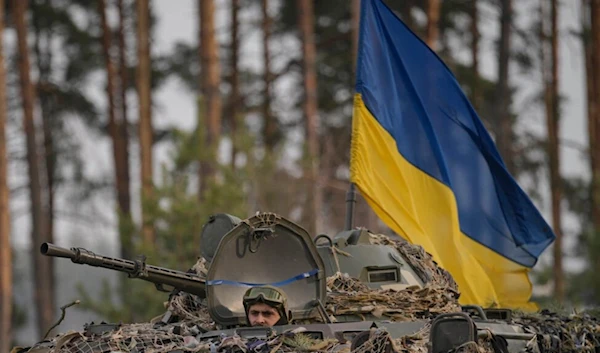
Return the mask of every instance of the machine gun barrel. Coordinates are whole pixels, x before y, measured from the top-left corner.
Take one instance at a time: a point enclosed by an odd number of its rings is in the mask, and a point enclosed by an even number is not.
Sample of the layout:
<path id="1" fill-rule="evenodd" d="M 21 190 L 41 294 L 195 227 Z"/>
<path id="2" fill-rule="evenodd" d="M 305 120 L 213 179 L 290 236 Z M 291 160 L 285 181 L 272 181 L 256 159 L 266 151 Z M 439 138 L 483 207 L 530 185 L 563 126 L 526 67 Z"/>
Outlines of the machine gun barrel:
<path id="1" fill-rule="evenodd" d="M 100 267 L 127 273 L 130 278 L 139 278 L 146 281 L 154 283 L 157 289 L 163 291 L 169 291 L 163 287 L 165 285 L 173 287 L 181 291 L 196 295 L 202 298 L 206 298 L 206 280 L 194 274 L 150 265 L 147 265 L 144 260 L 129 260 L 104 256 L 96 254 L 84 248 L 74 248 L 68 249 L 60 247 L 50 243 L 42 243 L 40 250 L 43 255 L 55 257 L 69 258 L 73 263 L 84 264 L 95 267 Z"/>

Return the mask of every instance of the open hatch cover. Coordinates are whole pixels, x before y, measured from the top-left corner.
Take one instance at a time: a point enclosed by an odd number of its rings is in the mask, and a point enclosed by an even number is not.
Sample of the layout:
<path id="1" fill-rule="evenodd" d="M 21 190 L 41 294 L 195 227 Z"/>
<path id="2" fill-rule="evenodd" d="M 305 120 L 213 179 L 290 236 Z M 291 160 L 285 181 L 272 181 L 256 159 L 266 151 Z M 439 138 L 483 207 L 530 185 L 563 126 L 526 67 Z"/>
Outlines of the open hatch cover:
<path id="1" fill-rule="evenodd" d="M 214 320 L 219 324 L 227 326 L 242 324 L 246 322 L 242 299 L 245 292 L 250 286 L 265 285 L 275 286 L 284 292 L 287 297 L 288 309 L 292 311 L 294 320 L 318 315 L 317 300 L 325 303 L 326 291 L 324 265 L 310 236 L 305 230 L 296 224 L 282 217 L 272 213 L 261 213 L 241 222 L 221 239 L 207 274 L 207 292 L 209 311 Z"/>

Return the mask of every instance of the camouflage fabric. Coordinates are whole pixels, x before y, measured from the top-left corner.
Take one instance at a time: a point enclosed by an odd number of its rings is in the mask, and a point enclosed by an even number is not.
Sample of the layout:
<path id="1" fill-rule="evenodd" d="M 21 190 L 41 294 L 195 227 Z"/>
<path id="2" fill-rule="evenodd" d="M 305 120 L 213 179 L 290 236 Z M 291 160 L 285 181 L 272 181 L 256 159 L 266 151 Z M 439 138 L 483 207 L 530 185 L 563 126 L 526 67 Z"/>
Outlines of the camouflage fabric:
<path id="1" fill-rule="evenodd" d="M 169 325 L 158 329 L 150 324 L 136 324 L 134 325 L 124 325 L 119 329 L 98 335 L 93 335 L 76 332 L 67 333 L 53 340 L 54 344 L 41 343 L 26 351 L 12 351 L 16 352 L 57 353 L 106 353 L 129 352 L 165 353 L 172 352 L 206 352 L 239 353 L 243 352 L 254 353 L 312 352 L 377 353 L 389 353 L 401 350 L 395 346 L 402 343 L 396 343 L 390 339 L 388 333 L 382 330 L 371 330 L 365 343 L 353 350 L 349 342 L 340 342 L 334 339 L 322 340 L 313 339 L 303 333 L 303 327 L 264 339 L 243 339 L 238 335 L 219 337 L 206 341 L 199 342 L 195 337 L 194 327 L 189 327 L 185 325 Z M 414 352 L 425 352 L 422 350 L 414 350 Z"/>
<path id="2" fill-rule="evenodd" d="M 596 352 L 600 350 L 600 325 L 598 318 L 585 314 L 577 314 L 565 315 L 544 310 L 539 313 L 527 314 L 518 312 L 513 314 L 513 322 L 522 326 L 528 331 L 534 333 L 539 334 L 536 338 L 536 343 L 540 351 L 548 351 L 560 349 L 561 352 Z M 545 337 L 540 335 L 545 333 Z"/>
<path id="3" fill-rule="evenodd" d="M 250 353 L 308 352 L 373 353 L 428 353 L 431 321 L 418 332 L 400 337 L 392 337 L 384 329 L 376 328 L 363 332 L 363 343 L 355 348 L 349 340 L 326 339 L 314 339 L 303 333 L 306 329 L 301 325 L 319 322 L 320 319 L 303 322 L 293 322 L 298 328 L 264 339 L 244 339 L 236 335 L 228 336 L 222 335 L 203 342 L 198 339 L 200 332 L 222 329 L 210 318 L 205 300 L 184 292 L 171 293 L 165 307 L 176 319 L 174 323 L 166 324 L 161 322 L 119 325 L 100 331 L 87 329 L 81 332 L 66 332 L 27 348 L 15 348 L 11 353 L 95 353 L 142 352 L 165 353 L 173 352 Z M 327 300 L 324 304 L 327 312 L 331 319 L 345 315 L 365 316 L 369 315 L 389 321 L 431 320 L 441 313 L 461 312 L 457 287 L 451 276 L 437 265 L 430 256 L 420 247 L 382 235 L 372 235 L 371 243 L 393 246 L 402 253 L 427 284 L 424 288 L 410 287 L 399 291 L 390 289 L 371 289 L 356 279 L 342 273 L 337 273 L 327 279 Z M 525 352 L 531 353 L 554 352 L 595 352 L 600 350 L 600 326 L 596 318 L 585 315 L 560 315 L 544 311 L 536 314 L 513 313 L 512 323 L 522 325 L 526 332 L 536 334 L 527 342 Z M 503 351 L 493 333 L 489 331 L 487 335 L 480 335 L 476 342 L 468 342 L 454 349 L 452 353 L 499 353 Z M 206 276 L 206 261 L 200 257 L 191 270 L 201 276 Z"/>
<path id="4" fill-rule="evenodd" d="M 395 247 L 403 256 L 423 281 L 437 287 L 443 287 L 458 293 L 458 286 L 450 273 L 444 269 L 438 266 L 431 255 L 424 250 L 421 246 L 412 244 L 402 239 L 394 239 L 382 234 L 374 234 L 370 233 L 370 243 L 375 244 L 386 245 Z"/>
<path id="5" fill-rule="evenodd" d="M 457 292 L 451 289 L 434 285 L 428 285 L 423 288 L 410 287 L 399 291 L 391 289 L 370 289 L 359 281 L 337 272 L 336 276 L 329 277 L 327 283 L 329 289 L 326 306 L 328 313 L 335 315 L 342 315 L 349 314 L 358 315 L 371 314 L 378 318 L 385 316 L 388 321 L 402 321 L 418 319 L 428 319 L 434 317 L 438 314 L 462 311 L 457 299 Z"/>

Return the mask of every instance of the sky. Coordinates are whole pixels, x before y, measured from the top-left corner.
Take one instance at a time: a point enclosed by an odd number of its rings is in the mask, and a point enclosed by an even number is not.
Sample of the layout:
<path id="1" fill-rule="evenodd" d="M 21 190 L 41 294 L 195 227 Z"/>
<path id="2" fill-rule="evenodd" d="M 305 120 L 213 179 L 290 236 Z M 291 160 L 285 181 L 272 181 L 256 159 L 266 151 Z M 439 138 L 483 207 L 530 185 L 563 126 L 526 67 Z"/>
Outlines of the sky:
<path id="1" fill-rule="evenodd" d="M 560 64 L 559 79 L 560 93 L 566 98 L 562 110 L 563 116 L 560 127 L 560 138 L 587 145 L 584 67 L 581 44 L 568 33 L 578 28 L 579 18 L 579 1 L 561 1 L 560 28 L 561 33 L 559 60 Z M 196 0 L 151 0 L 158 22 L 152 49 L 153 53 L 165 53 L 172 50 L 175 43 L 179 41 L 194 43 L 197 37 L 197 17 Z M 90 249 L 109 256 L 118 256 L 112 245 L 116 244 L 115 221 L 112 208 L 105 208 L 106 204 L 98 204 L 98 218 L 74 224 L 71 220 L 57 222 L 57 244 L 63 246 L 85 246 Z M 183 85 L 175 80 L 171 80 L 152 97 L 158 109 L 153 111 L 154 126 L 174 125 L 186 129 L 192 129 L 196 122 L 196 111 L 194 93 L 186 91 Z M 525 99 L 536 87 L 538 83 L 514 70 L 511 74 L 511 81 L 523 88 L 518 92 L 515 110 L 528 112 L 521 117 L 522 124 L 518 127 L 545 134 L 544 117 L 540 109 L 523 109 L 530 103 Z M 481 52 L 481 74 L 492 79 L 496 76 L 496 60 L 492 42 L 498 34 L 498 26 L 493 12 L 488 8 L 483 8 L 481 30 L 484 37 Z M 110 170 L 112 164 L 109 140 L 92 140 L 84 146 L 82 151 L 92 162 L 94 168 Z M 261 67 L 261 57 L 260 32 L 243 31 L 247 35 L 244 39 L 242 51 L 243 65 Z M 588 169 L 577 150 L 564 146 L 561 151 L 561 172 L 565 175 L 588 175 Z M 29 234 L 28 217 L 20 217 L 14 221 L 13 242 L 17 248 L 26 248 L 29 238 L 22 234 Z M 60 329 L 77 329 L 90 320 L 90 314 L 69 314 Z M 229 0 L 217 0 L 219 11 L 217 15 L 217 28 L 226 29 Z M 106 275 L 102 270 L 88 268 L 79 272 L 76 278 L 64 278 L 71 284 L 78 280 Z M 160 163 L 167 159 L 168 149 L 155 148 L 155 171 L 160 170 Z M 551 222 L 548 193 L 542 203 L 535 202 L 549 223 Z M 569 235 L 577 231 L 577 224 L 573 217 L 565 216 L 565 234 Z M 99 102 L 105 101 L 100 80 L 97 85 L 89 88 Z M 524 22 L 532 20 L 528 15 L 532 11 L 519 11 L 517 21 Z M 569 258 L 566 265 L 574 270 L 581 265 L 576 259 Z M 132 172 L 137 171 L 138 156 L 132 152 Z M 468 62 L 468 52 L 456 48 L 459 57 Z M 541 263 L 549 262 L 551 254 L 550 248 L 543 256 Z M 570 248 L 574 243 L 574 237 L 570 236 L 564 239 Z M 19 200 L 11 209 L 23 207 L 27 203 Z M 78 266 L 64 260 L 58 267 Z M 83 133 L 82 127 L 73 124 L 72 131 Z M 132 190 L 139 188 L 138 180 L 133 178 Z M 26 337 L 31 327 L 20 332 L 20 337 Z M 242 21 L 249 21 L 254 14 L 246 14 Z M 61 305 L 66 304 L 68 298 L 59 296 Z M 28 283 L 21 287 L 29 292 L 32 284 Z M 130 98 L 132 110 L 136 105 L 134 96 Z M 520 1 L 514 6 L 527 6 L 525 1 Z M 94 228 L 93 234 L 88 234 L 91 224 Z M 19 299 L 25 302 L 29 300 L 26 296 Z M 294 50 L 294 44 L 284 43 Z M 20 268 L 19 271 L 28 272 L 27 268 Z M 222 30 L 222 34 L 226 37 L 226 30 Z M 97 288 L 98 283 L 89 284 Z"/>

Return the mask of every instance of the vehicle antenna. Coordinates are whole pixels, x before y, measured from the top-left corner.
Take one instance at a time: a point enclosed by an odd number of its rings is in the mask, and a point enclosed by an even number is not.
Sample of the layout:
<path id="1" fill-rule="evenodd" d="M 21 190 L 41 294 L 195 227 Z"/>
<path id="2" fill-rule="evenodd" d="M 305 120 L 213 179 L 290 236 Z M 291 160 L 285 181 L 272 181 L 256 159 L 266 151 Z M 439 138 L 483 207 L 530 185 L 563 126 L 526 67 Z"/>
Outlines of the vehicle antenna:
<path id="1" fill-rule="evenodd" d="M 350 230 L 353 228 L 354 214 L 354 210 L 356 201 L 356 197 L 355 184 L 350 182 L 349 190 L 346 194 L 346 209 L 345 226 L 345 230 Z"/>

